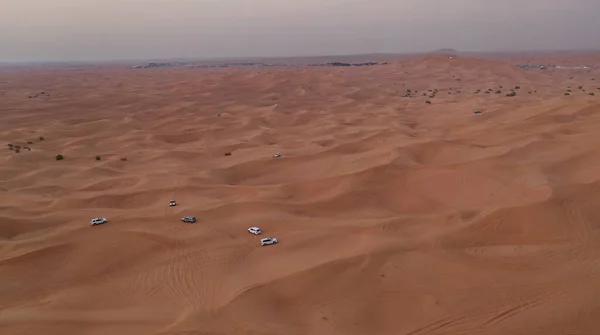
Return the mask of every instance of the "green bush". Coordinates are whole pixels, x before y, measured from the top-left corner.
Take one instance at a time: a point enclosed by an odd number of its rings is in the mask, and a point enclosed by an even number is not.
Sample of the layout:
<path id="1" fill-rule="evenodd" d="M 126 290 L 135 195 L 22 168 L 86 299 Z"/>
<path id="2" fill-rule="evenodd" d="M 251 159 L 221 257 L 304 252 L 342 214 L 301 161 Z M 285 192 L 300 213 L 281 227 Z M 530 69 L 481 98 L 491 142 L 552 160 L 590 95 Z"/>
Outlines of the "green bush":
<path id="1" fill-rule="evenodd" d="M 501 90 L 498 90 L 494 93 L 499 94 L 503 93 L 502 92 Z"/>
<path id="2" fill-rule="evenodd" d="M 511 92 L 507 94 L 506 95 L 506 96 L 511 97 L 512 97 L 516 96 L 516 92 L 512 91 L 514 92 Z"/>
<path id="3" fill-rule="evenodd" d="M 62 154 L 58 154 L 57 156 L 56 154 L 56 160 L 59 161 L 64 159 L 64 156 Z"/>

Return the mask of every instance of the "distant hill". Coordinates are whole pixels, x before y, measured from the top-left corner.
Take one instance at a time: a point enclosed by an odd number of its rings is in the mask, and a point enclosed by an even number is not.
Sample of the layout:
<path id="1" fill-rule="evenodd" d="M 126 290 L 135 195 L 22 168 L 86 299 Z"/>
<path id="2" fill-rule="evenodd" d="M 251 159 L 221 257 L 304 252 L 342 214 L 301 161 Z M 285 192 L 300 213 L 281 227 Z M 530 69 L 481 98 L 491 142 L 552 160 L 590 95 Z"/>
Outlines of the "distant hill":
<path id="1" fill-rule="evenodd" d="M 453 54 L 455 55 L 460 53 L 454 49 L 448 48 L 442 48 L 444 49 L 440 49 L 429 52 L 429 54 Z"/>

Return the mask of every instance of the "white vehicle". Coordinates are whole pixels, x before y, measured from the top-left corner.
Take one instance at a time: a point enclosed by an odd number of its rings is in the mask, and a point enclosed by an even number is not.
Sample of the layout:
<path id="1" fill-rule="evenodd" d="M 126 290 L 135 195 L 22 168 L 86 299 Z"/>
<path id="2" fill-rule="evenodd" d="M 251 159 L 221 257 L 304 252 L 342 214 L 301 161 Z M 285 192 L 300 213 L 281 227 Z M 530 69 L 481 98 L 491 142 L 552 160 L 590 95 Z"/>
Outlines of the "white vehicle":
<path id="1" fill-rule="evenodd" d="M 260 235 L 262 232 L 260 228 L 256 227 L 250 227 L 249 229 L 248 227 L 248 232 L 255 235 Z"/>
<path id="2" fill-rule="evenodd" d="M 265 246 L 274 244 L 278 243 L 278 240 L 275 238 L 267 237 L 269 238 L 265 238 L 261 239 L 261 246 Z"/>
<path id="3" fill-rule="evenodd" d="M 176 206 L 176 201 L 175 200 L 171 200 L 169 203 L 170 208 L 171 207 Z"/>
<path id="4" fill-rule="evenodd" d="M 181 220 L 182 222 L 187 223 L 195 223 L 196 221 L 196 217 L 194 216 L 184 216 Z"/>
<path id="5" fill-rule="evenodd" d="M 272 156 L 275 158 L 280 158 L 281 157 L 281 153 L 279 152 L 276 153 Z"/>
<path id="6" fill-rule="evenodd" d="M 92 218 L 90 221 L 90 225 L 93 226 L 103 224 L 108 222 L 109 221 L 105 218 Z"/>

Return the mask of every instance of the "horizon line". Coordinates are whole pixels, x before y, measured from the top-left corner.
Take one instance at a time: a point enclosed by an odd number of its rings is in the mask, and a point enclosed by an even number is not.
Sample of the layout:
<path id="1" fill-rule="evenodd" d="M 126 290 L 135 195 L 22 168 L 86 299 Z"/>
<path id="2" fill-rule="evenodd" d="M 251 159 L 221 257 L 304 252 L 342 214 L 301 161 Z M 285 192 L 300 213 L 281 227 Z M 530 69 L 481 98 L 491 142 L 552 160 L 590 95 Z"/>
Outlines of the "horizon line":
<path id="1" fill-rule="evenodd" d="M 565 53 L 563 52 L 577 53 L 600 52 L 600 49 L 547 49 L 513 50 L 481 51 L 461 51 L 451 48 L 441 48 L 436 50 L 415 52 L 400 52 L 396 53 L 382 52 L 358 53 L 322 54 L 291 55 L 279 56 L 228 56 L 202 57 L 185 57 L 179 58 L 175 57 L 169 58 L 119 58 L 101 59 L 79 60 L 44 60 L 14 61 L 6 61 L 0 60 L 0 65 L 27 65 L 62 64 L 105 64 L 147 62 L 195 62 L 220 61 L 249 60 L 275 60 L 301 58 L 343 57 L 370 56 L 410 56 L 440 53 L 443 54 L 445 50 L 460 55 L 512 54 L 523 53 Z"/>

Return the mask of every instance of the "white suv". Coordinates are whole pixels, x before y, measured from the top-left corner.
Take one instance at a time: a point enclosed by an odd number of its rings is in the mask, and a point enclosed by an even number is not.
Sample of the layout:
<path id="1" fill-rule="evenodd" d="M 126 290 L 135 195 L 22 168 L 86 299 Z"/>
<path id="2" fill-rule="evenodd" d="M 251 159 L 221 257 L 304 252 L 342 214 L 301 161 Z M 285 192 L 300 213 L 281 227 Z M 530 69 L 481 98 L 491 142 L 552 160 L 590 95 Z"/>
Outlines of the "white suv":
<path id="1" fill-rule="evenodd" d="M 276 238 L 272 238 L 268 237 L 269 238 L 265 238 L 261 239 L 261 246 L 265 246 L 274 244 L 278 243 L 278 240 Z"/>
<path id="2" fill-rule="evenodd" d="M 108 222 L 109 221 L 105 218 L 92 218 L 90 221 L 90 225 L 93 226 L 103 224 Z"/>
<path id="3" fill-rule="evenodd" d="M 255 235 L 260 235 L 262 232 L 260 228 L 256 227 L 250 227 L 249 229 L 248 227 L 248 232 Z"/>
<path id="4" fill-rule="evenodd" d="M 182 222 L 187 223 L 195 223 L 196 221 L 196 217 L 194 216 L 184 216 L 181 220 Z"/>
<path id="5" fill-rule="evenodd" d="M 175 200 L 171 200 L 169 203 L 170 208 L 171 207 L 176 206 L 176 201 Z"/>

